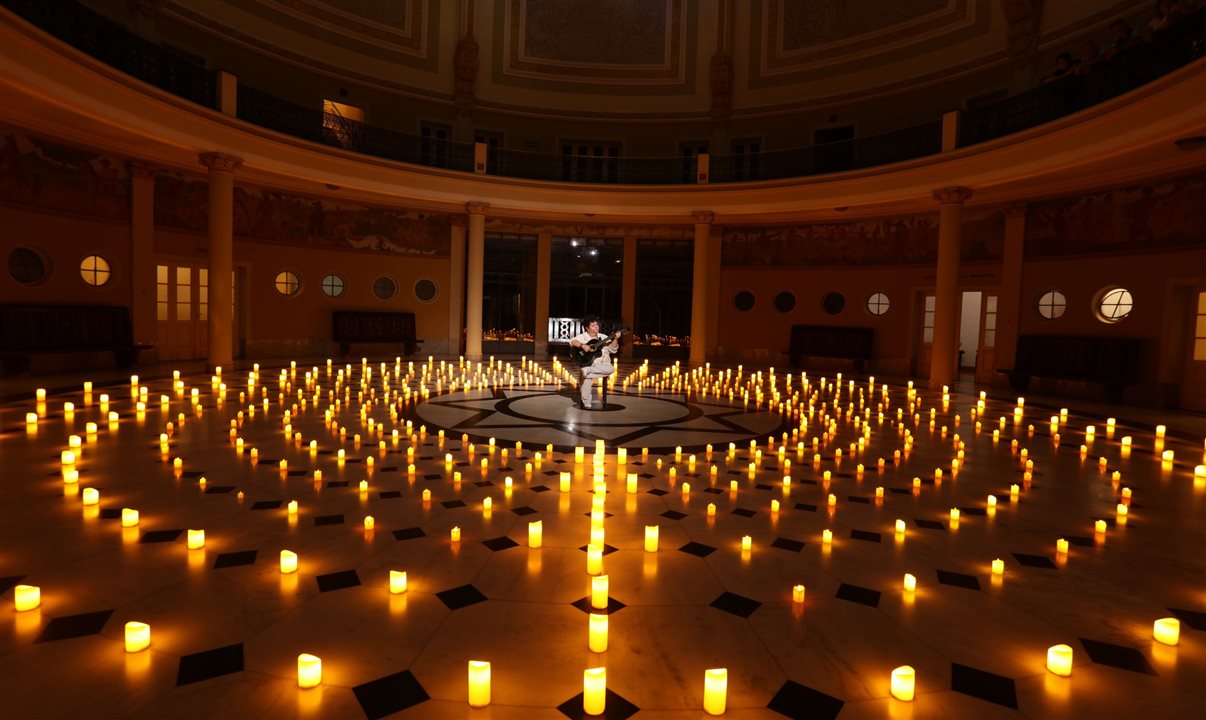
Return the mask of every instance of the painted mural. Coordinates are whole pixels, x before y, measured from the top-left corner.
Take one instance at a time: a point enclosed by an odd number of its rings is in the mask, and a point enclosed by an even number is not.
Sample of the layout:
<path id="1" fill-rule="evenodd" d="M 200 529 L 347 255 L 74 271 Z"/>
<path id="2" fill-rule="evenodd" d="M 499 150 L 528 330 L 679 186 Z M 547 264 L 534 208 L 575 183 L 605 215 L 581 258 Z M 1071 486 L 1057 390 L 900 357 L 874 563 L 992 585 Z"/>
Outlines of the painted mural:
<path id="1" fill-rule="evenodd" d="M 121 162 L 93 151 L 60 144 L 37 137 L 5 129 L 0 142 L 0 202 L 28 209 L 128 222 L 130 215 L 130 196 L 127 170 Z"/>
<path id="2" fill-rule="evenodd" d="M 302 246 L 365 250 L 388 253 L 433 256 L 448 256 L 450 252 L 451 225 L 446 216 L 364 206 L 296 195 L 253 186 L 237 185 L 234 192 L 234 236 L 264 242 Z M 174 175 L 163 175 L 156 180 L 155 221 L 157 226 L 192 232 L 205 232 L 207 228 L 207 185 L 205 181 Z"/>
<path id="3" fill-rule="evenodd" d="M 890 219 L 858 221 L 848 223 L 758 228 L 727 228 L 723 237 L 722 265 L 735 267 L 868 266 L 878 265 L 931 264 L 936 262 L 938 242 L 938 214 L 927 214 Z M 999 212 L 969 212 L 964 217 L 962 260 L 966 262 L 1001 258 L 1003 245 L 1003 220 Z"/>
<path id="4" fill-rule="evenodd" d="M 1163 183 L 1147 185 L 1075 197 L 1032 202 L 1027 211 L 1025 255 L 1029 257 L 1098 253 L 1130 252 L 1192 246 L 1206 246 L 1206 175 Z"/>

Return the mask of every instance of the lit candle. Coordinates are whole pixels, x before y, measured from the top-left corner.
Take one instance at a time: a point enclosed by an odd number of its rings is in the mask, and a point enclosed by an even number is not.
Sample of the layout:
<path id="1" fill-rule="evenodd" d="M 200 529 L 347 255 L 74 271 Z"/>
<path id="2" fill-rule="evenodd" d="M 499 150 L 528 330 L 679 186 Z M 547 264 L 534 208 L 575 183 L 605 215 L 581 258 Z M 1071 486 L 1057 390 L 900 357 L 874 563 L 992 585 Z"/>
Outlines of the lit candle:
<path id="1" fill-rule="evenodd" d="M 99 500 L 99 491 L 94 488 L 85 488 L 82 492 L 82 503 L 86 506 L 94 506 L 98 504 Z"/>
<path id="2" fill-rule="evenodd" d="M 780 510 L 780 501 L 776 499 L 771 499 L 771 513 L 778 513 Z"/>
<path id="3" fill-rule="evenodd" d="M 298 502 L 295 500 L 290 500 L 287 505 L 287 515 L 296 515 L 298 511 Z"/>
<path id="4" fill-rule="evenodd" d="M 389 590 L 391 594 L 401 594 L 406 593 L 408 584 L 407 571 L 401 571 L 391 570 L 389 576 Z"/>
<path id="5" fill-rule="evenodd" d="M 542 521 L 533 521 L 529 523 L 528 532 L 528 536 L 529 546 L 532 548 L 538 548 L 542 547 Z"/>
<path id="6" fill-rule="evenodd" d="M 139 652 L 146 649 L 150 646 L 151 638 L 149 625 L 145 623 L 134 621 L 130 621 L 125 624 L 125 635 L 124 639 L 125 649 L 126 653 L 132 653 Z"/>
<path id="7" fill-rule="evenodd" d="M 298 557 L 295 552 L 287 550 L 281 550 L 279 563 L 280 565 L 280 572 L 283 574 L 290 574 L 296 572 L 298 568 Z"/>
<path id="8" fill-rule="evenodd" d="M 603 715 L 606 705 L 606 667 L 598 667 L 584 670 L 584 683 L 583 706 L 584 713 L 588 715 Z"/>
<path id="9" fill-rule="evenodd" d="M 374 530 L 375 526 L 375 518 L 370 515 L 364 517 L 363 524 L 364 530 L 370 531 Z"/>
<path id="10" fill-rule="evenodd" d="M 567 472 L 561 472 L 559 477 L 560 483 L 560 490 L 562 493 L 566 493 L 570 492 L 571 484 L 571 473 Z"/>
<path id="11" fill-rule="evenodd" d="M 628 473 L 626 480 L 626 489 L 629 494 L 635 494 L 637 491 L 637 473 Z"/>
<path id="12" fill-rule="evenodd" d="M 993 575 L 999 576 L 1003 575 L 1004 569 L 1004 564 L 1003 560 L 998 558 L 993 560 L 991 566 Z"/>
<path id="13" fill-rule="evenodd" d="M 22 612 L 32 610 L 38 608 L 41 602 L 40 587 L 36 586 L 19 584 L 14 587 L 14 604 L 16 612 Z"/>
<path id="14" fill-rule="evenodd" d="M 1095 532 L 1098 534 L 1105 534 L 1107 529 L 1107 525 L 1105 520 L 1100 519 L 1094 522 Z"/>
<path id="15" fill-rule="evenodd" d="M 596 653 L 601 653 L 606 651 L 608 646 L 608 615 L 604 614 L 591 613 L 589 616 L 589 631 L 588 646 L 590 651 Z"/>
<path id="16" fill-rule="evenodd" d="M 832 540 L 832 531 L 828 529 L 824 529 L 822 535 L 822 542 L 825 544 L 831 544 Z"/>
<path id="17" fill-rule="evenodd" d="M 792 589 L 792 595 L 793 603 L 800 604 L 805 602 L 806 589 L 803 584 L 795 584 Z"/>
<path id="18" fill-rule="evenodd" d="M 906 592 L 913 592 L 916 588 L 916 577 L 910 573 L 905 573 L 903 580 L 903 587 Z"/>
<path id="19" fill-rule="evenodd" d="M 1119 525 L 1126 525 L 1128 514 L 1128 505 L 1119 502 L 1116 507 L 1116 523 Z"/>
<path id="20" fill-rule="evenodd" d="M 1153 628 L 1153 638 L 1157 641 L 1165 645 L 1176 646 L 1179 641 L 1180 621 L 1175 618 L 1163 618 L 1155 621 Z"/>
<path id="21" fill-rule="evenodd" d="M 906 525 L 904 519 L 897 519 L 895 522 L 895 530 L 896 534 L 901 535 L 905 533 L 906 529 Z"/>
<path id="22" fill-rule="evenodd" d="M 601 575 L 603 570 L 602 557 L 603 559 L 603 546 L 595 544 L 590 544 L 587 548 L 587 572 L 591 575 Z"/>
<path id="23" fill-rule="evenodd" d="M 459 542 L 461 539 L 461 529 L 458 527 L 453 527 L 450 532 L 451 542 Z"/>
<path id="24" fill-rule="evenodd" d="M 1072 669 L 1073 655 L 1073 651 L 1071 647 L 1065 644 L 1060 644 L 1049 647 L 1047 655 L 1047 669 L 1054 674 L 1060 676 L 1070 676 Z"/>
<path id="25" fill-rule="evenodd" d="M 487 661 L 481 661 L 469 660 L 468 665 L 468 701 L 470 706 L 476 708 L 486 707 L 491 702 L 491 663 Z"/>
<path id="26" fill-rule="evenodd" d="M 915 685 L 915 671 L 913 667 L 906 665 L 895 668 L 892 672 L 891 677 L 891 695 L 895 698 L 902 701 L 910 702 L 914 699 Z"/>
<path id="27" fill-rule="evenodd" d="M 317 687 L 321 683 L 322 675 L 322 665 L 319 657 L 306 653 L 298 654 L 297 664 L 298 678 L 298 687 L 305 689 Z"/>
<path id="28" fill-rule="evenodd" d="M 202 529 L 189 529 L 187 532 L 187 546 L 189 550 L 205 548 L 205 531 Z"/>
<path id="29" fill-rule="evenodd" d="M 659 526 L 654 525 L 650 526 L 645 526 L 645 534 L 644 547 L 646 552 L 657 552 L 659 544 Z"/>
<path id="30" fill-rule="evenodd" d="M 704 709 L 707 714 L 715 716 L 723 715 L 726 709 L 727 689 L 727 668 L 714 668 L 705 670 L 704 705 Z"/>
<path id="31" fill-rule="evenodd" d="M 423 489 L 421 497 L 423 502 L 429 502 L 431 499 L 431 493 L 430 489 Z"/>
<path id="32" fill-rule="evenodd" d="M 599 575 L 591 578 L 591 607 L 594 609 L 606 609 L 609 601 L 609 579 L 607 575 Z"/>
<path id="33" fill-rule="evenodd" d="M 1067 554 L 1069 547 L 1069 541 L 1063 538 L 1059 538 L 1057 541 L 1057 554 Z"/>
<path id="34" fill-rule="evenodd" d="M 707 507 L 707 517 L 715 517 L 716 513 L 716 507 L 714 503 L 709 503 Z"/>
<path id="35" fill-rule="evenodd" d="M 139 512 L 135 509 L 127 508 L 123 508 L 121 520 L 122 527 L 129 528 L 138 526 L 139 522 Z"/>

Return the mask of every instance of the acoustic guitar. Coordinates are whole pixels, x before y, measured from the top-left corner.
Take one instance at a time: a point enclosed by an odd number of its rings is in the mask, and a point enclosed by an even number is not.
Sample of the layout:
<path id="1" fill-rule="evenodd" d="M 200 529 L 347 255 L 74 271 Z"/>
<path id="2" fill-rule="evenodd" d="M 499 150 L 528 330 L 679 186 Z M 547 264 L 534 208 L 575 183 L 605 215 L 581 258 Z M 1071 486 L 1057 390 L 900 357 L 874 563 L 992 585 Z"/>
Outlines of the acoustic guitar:
<path id="1" fill-rule="evenodd" d="M 604 352 L 604 348 L 620 337 L 631 333 L 630 328 L 622 328 L 609 335 L 600 334 L 595 338 L 585 343 L 580 347 L 570 346 L 570 354 L 580 367 L 585 367 L 590 365 Z"/>

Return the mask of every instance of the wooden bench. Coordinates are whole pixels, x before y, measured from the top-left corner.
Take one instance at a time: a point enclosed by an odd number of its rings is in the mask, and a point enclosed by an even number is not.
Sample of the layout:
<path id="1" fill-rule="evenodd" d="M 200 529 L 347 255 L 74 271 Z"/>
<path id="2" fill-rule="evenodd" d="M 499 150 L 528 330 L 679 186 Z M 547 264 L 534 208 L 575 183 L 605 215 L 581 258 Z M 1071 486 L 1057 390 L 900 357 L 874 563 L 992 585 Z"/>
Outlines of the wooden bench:
<path id="1" fill-rule="evenodd" d="M 348 354 L 353 343 L 386 343 L 401 344 L 406 355 L 415 353 L 417 345 L 415 313 L 407 312 L 364 311 L 334 311 L 333 316 L 333 341 L 339 345 L 341 354 Z"/>
<path id="2" fill-rule="evenodd" d="M 1020 393 L 1027 392 L 1032 377 L 1095 383 L 1104 385 L 1107 401 L 1120 403 L 1126 386 L 1137 382 L 1142 344 L 1140 339 L 1050 335 L 1022 335 L 1018 339 L 1014 368 L 997 370 L 1007 375 L 1012 388 Z"/>
<path id="3" fill-rule="evenodd" d="M 865 361 L 873 357 L 874 329 L 862 327 L 811 325 L 793 325 L 788 352 L 792 363 L 795 367 L 803 367 L 806 357 L 845 359 L 851 360 L 856 371 L 864 371 Z"/>
<path id="4" fill-rule="evenodd" d="M 135 364 L 140 352 L 155 346 L 134 343 L 129 308 L 122 306 L 86 305 L 0 304 L 0 357 L 5 375 L 30 372 L 34 356 L 44 354 L 64 354 L 96 351 L 113 353 L 117 367 L 125 368 Z"/>

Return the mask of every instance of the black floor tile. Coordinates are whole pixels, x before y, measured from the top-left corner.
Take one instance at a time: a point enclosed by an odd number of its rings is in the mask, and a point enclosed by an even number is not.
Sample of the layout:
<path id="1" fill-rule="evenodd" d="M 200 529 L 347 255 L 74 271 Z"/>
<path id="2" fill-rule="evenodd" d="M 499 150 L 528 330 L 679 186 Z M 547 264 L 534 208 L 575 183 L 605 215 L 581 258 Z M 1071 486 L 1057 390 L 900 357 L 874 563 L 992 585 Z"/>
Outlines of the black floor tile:
<path id="1" fill-rule="evenodd" d="M 173 529 L 171 530 L 161 530 L 145 532 L 140 539 L 140 543 L 154 543 L 173 542 L 185 531 L 182 529 Z"/>
<path id="2" fill-rule="evenodd" d="M 250 507 L 251 510 L 264 510 L 279 509 L 283 501 L 275 500 L 273 501 L 255 501 Z"/>
<path id="3" fill-rule="evenodd" d="M 1081 536 L 1064 536 L 1071 546 L 1082 547 L 1094 547 L 1096 543 L 1093 537 Z"/>
<path id="4" fill-rule="evenodd" d="M 679 548 L 679 551 L 699 557 L 704 558 L 716 551 L 716 548 L 708 545 L 692 541 Z"/>
<path id="5" fill-rule="evenodd" d="M 670 510 L 659 515 L 668 519 L 675 520 L 680 520 L 688 516 L 684 513 Z"/>
<path id="6" fill-rule="evenodd" d="M 704 490 L 705 494 L 706 493 L 719 495 L 724 493 L 725 491 L 720 488 L 716 487 L 709 487 Z"/>
<path id="7" fill-rule="evenodd" d="M 756 516 L 756 511 L 744 508 L 737 508 L 732 511 L 733 516 L 734 515 L 747 518 Z"/>
<path id="8" fill-rule="evenodd" d="M 1016 710 L 1017 706 L 1015 683 L 1013 679 L 978 669 L 952 662 L 951 690 L 968 695 Z"/>
<path id="9" fill-rule="evenodd" d="M 183 656 L 180 660 L 176 685 L 180 686 L 243 671 L 244 667 L 244 651 L 242 643 Z"/>
<path id="10" fill-rule="evenodd" d="M 399 491 L 386 491 L 378 493 L 378 498 L 384 500 L 389 499 L 397 499 L 402 497 L 402 493 Z"/>
<path id="11" fill-rule="evenodd" d="M 1201 631 L 1206 629 L 1206 612 L 1195 611 L 1175 608 L 1168 608 L 1170 612 L 1184 624 L 1195 630 Z M 0 581 L 0 592 L 3 592 L 3 581 Z"/>
<path id="12" fill-rule="evenodd" d="M 973 516 L 982 517 L 987 515 L 986 509 L 979 507 L 961 507 L 960 510 L 961 516 Z"/>
<path id="13" fill-rule="evenodd" d="M 94 612 L 54 618 L 45 627 L 35 641 L 36 643 L 49 642 L 99 634 L 113 613 L 113 609 Z"/>
<path id="14" fill-rule="evenodd" d="M 818 506 L 813 504 L 802 503 L 798 503 L 793 507 L 798 510 L 809 512 L 815 512 L 818 510 Z"/>
<path id="15" fill-rule="evenodd" d="M 914 523 L 918 528 L 933 530 L 945 531 L 947 527 L 944 523 L 933 520 L 918 518 L 914 518 Z"/>
<path id="16" fill-rule="evenodd" d="M 396 540 L 401 541 L 420 538 L 426 536 L 425 532 L 419 527 L 412 527 L 394 531 L 393 534 Z"/>
<path id="17" fill-rule="evenodd" d="M 316 527 L 321 526 L 338 525 L 344 523 L 344 516 L 341 514 L 328 515 L 318 516 L 314 518 L 314 524 Z"/>
<path id="18" fill-rule="evenodd" d="M 734 593 L 724 592 L 711 603 L 710 606 L 729 613 L 743 618 L 747 618 L 751 615 L 761 606 L 760 602 Z"/>
<path id="19" fill-rule="evenodd" d="M 207 485 L 204 491 L 205 494 L 228 494 L 232 492 L 236 489 L 235 486 L 227 485 Z"/>
<path id="20" fill-rule="evenodd" d="M 497 552 L 519 546 L 519 543 L 506 536 L 502 536 L 483 541 L 482 544 L 491 550 Z"/>
<path id="21" fill-rule="evenodd" d="M 113 519 L 120 519 L 122 516 L 121 508 L 102 508 L 99 513 L 99 518 L 108 520 Z"/>
<path id="22" fill-rule="evenodd" d="M 1018 553 L 1013 553 L 1013 556 L 1019 564 L 1026 567 L 1046 569 L 1057 569 L 1055 563 L 1046 556 Z"/>
<path id="23" fill-rule="evenodd" d="M 608 688 L 606 694 L 604 713 L 600 715 L 586 715 L 583 709 L 583 692 L 559 705 L 557 709 L 564 715 L 572 720 L 580 720 L 600 718 L 604 720 L 626 720 L 638 712 L 639 708 L 629 701 Z"/>
<path id="24" fill-rule="evenodd" d="M 0 594 L 2 594 L 13 588 L 23 580 L 25 576 L 10 576 L 8 577 L 0 577 Z"/>
<path id="25" fill-rule="evenodd" d="M 331 481 L 326 484 L 326 488 L 332 489 L 336 489 L 345 488 L 349 487 L 350 482 L 346 481 Z"/>
<path id="26" fill-rule="evenodd" d="M 881 592 L 846 583 L 842 583 L 835 595 L 836 598 L 845 600 L 877 608 Z"/>
<path id="27" fill-rule="evenodd" d="M 511 512 L 517 515 L 523 516 L 539 512 L 533 508 L 529 506 L 520 506 L 520 507 L 511 508 Z"/>
<path id="28" fill-rule="evenodd" d="M 317 584 L 320 592 L 327 592 L 359 586 L 361 582 L 355 570 L 347 570 L 321 575 L 316 577 Z"/>
<path id="29" fill-rule="evenodd" d="M 603 555 L 605 556 L 615 552 L 619 549 L 606 543 L 605 543 L 603 547 Z M 588 545 L 584 545 L 577 548 L 582 552 L 587 552 L 588 548 Z"/>
<path id="30" fill-rule="evenodd" d="M 1106 642 L 1080 638 L 1080 642 L 1093 662 L 1117 668 L 1145 674 L 1155 675 L 1156 673 L 1144 655 L 1137 649 Z"/>
<path id="31" fill-rule="evenodd" d="M 612 614 L 621 610 L 627 606 L 613 597 L 608 596 L 608 605 L 606 609 L 595 609 L 591 607 L 591 598 L 587 596 L 572 603 L 572 606 L 588 614 L 592 613 L 601 614 Z"/>
<path id="32" fill-rule="evenodd" d="M 974 576 L 951 571 L 937 570 L 938 582 L 945 585 L 978 591 L 981 590 L 979 580 Z"/>
<path id="33" fill-rule="evenodd" d="M 908 495 L 912 494 L 912 490 L 910 488 L 892 487 L 887 488 L 888 493 L 896 495 Z"/>
<path id="34" fill-rule="evenodd" d="M 881 533 L 859 530 L 855 529 L 851 531 L 851 538 L 869 542 L 880 543 L 882 539 Z"/>
<path id="35" fill-rule="evenodd" d="M 793 552 L 799 552 L 805 547 L 805 543 L 803 542 L 787 538 L 777 537 L 771 544 L 772 547 Z"/>
<path id="36" fill-rule="evenodd" d="M 755 489 L 767 491 L 774 491 L 774 486 L 769 484 L 761 483 L 755 484 Z"/>
<path id="37" fill-rule="evenodd" d="M 445 501 L 441 503 L 444 508 L 449 509 L 463 508 L 467 506 L 465 502 L 461 500 L 451 500 L 449 501 Z"/>
<path id="38" fill-rule="evenodd" d="M 844 705 L 843 701 L 813 689 L 788 680 L 767 705 L 768 709 L 794 720 L 836 720 Z"/>
<path id="39" fill-rule="evenodd" d="M 605 519 L 610 518 L 615 516 L 611 513 L 605 511 L 604 514 Z M 591 517 L 593 511 L 589 512 L 583 513 L 583 516 L 587 517 Z"/>
<path id="40" fill-rule="evenodd" d="M 254 564 L 256 560 L 257 551 L 252 550 L 219 554 L 216 558 L 213 565 L 213 569 L 218 569 L 250 565 Z"/>
<path id="41" fill-rule="evenodd" d="M 436 595 L 449 609 L 454 610 L 460 609 L 477 603 L 486 601 L 488 598 L 472 585 L 465 585 L 440 592 Z"/>
<path id="42" fill-rule="evenodd" d="M 656 488 L 647 491 L 647 493 L 656 496 L 663 496 L 668 494 L 668 491 Z"/>
<path id="43" fill-rule="evenodd" d="M 532 492 L 539 493 L 547 492 L 551 489 L 546 486 L 542 485 L 536 485 L 538 486 L 533 486 L 528 489 Z"/>
<path id="44" fill-rule="evenodd" d="M 849 502 L 864 504 L 871 504 L 871 499 L 864 496 L 856 496 L 852 495 L 847 497 Z"/>
<path id="45" fill-rule="evenodd" d="M 368 720 L 377 720 L 419 704 L 428 700 L 430 696 L 409 670 L 397 673 L 354 687 L 353 692 Z"/>
<path id="46" fill-rule="evenodd" d="M 184 471 L 179 475 L 183 479 L 198 479 L 205 475 L 204 471 L 200 470 L 192 470 L 188 471 Z"/>
<path id="47" fill-rule="evenodd" d="M 430 473 L 432 474 L 427 474 L 423 476 L 424 479 L 430 481 L 434 481 L 442 479 L 443 475 L 436 473 Z"/>
<path id="48" fill-rule="evenodd" d="M 490 487 L 494 486 L 494 482 L 487 480 L 475 482 L 475 486 L 480 487 Z"/>

